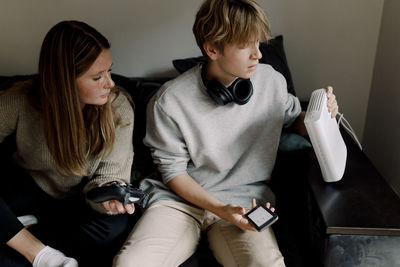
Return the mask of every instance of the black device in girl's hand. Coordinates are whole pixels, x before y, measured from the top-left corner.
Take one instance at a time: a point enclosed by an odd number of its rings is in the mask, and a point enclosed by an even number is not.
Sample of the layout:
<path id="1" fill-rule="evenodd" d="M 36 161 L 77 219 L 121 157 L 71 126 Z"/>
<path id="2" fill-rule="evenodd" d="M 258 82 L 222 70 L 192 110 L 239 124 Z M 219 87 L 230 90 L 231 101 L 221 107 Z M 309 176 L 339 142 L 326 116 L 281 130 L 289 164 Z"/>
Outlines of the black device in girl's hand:
<path id="1" fill-rule="evenodd" d="M 246 219 L 259 231 L 261 231 L 265 229 L 276 221 L 278 220 L 278 215 L 269 209 L 264 206 L 257 206 L 245 214 Z"/>
<path id="2" fill-rule="evenodd" d="M 112 183 L 114 184 L 94 188 L 88 191 L 87 196 L 86 194 L 87 199 L 93 202 L 98 203 L 110 200 L 117 200 L 125 204 L 123 205 L 135 203 L 142 205 L 144 199 L 146 198 L 147 194 L 143 191 L 137 188 L 135 188 L 130 184 Z"/>

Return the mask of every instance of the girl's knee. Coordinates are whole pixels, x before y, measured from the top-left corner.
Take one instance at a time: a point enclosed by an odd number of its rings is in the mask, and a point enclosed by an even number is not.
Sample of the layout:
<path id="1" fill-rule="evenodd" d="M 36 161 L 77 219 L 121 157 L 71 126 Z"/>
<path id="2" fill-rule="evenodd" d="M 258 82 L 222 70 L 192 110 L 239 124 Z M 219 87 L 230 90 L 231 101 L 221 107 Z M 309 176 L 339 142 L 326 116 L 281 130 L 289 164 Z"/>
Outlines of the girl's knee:
<path id="1" fill-rule="evenodd" d="M 84 225 L 82 225 L 82 229 L 89 238 L 92 239 L 95 244 L 100 245 L 104 245 L 112 242 L 122 235 L 126 233 L 128 229 L 129 225 L 129 220 L 128 215 L 117 215 L 115 216 L 108 216 L 96 219 L 89 222 Z"/>

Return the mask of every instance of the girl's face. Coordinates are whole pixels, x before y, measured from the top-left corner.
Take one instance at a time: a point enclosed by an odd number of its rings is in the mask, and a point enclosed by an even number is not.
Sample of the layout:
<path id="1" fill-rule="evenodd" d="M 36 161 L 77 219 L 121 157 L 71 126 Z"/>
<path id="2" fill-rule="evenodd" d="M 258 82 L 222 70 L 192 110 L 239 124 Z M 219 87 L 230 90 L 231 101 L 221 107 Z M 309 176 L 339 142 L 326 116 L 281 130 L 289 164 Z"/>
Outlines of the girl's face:
<path id="1" fill-rule="evenodd" d="M 97 58 L 87 71 L 77 78 L 76 80 L 78 91 L 78 93 L 82 108 L 87 104 L 96 105 L 104 105 L 108 100 L 110 93 L 111 88 L 113 88 L 115 84 L 111 78 L 111 69 L 112 62 L 109 50 L 108 49 L 104 49 Z"/>

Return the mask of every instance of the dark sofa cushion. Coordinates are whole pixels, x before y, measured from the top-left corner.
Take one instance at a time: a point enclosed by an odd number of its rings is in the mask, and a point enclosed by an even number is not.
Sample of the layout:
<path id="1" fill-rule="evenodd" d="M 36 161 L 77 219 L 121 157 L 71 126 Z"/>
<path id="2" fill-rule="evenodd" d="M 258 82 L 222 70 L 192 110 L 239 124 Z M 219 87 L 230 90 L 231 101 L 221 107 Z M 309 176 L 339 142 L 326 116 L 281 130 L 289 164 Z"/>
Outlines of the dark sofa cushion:
<path id="1" fill-rule="evenodd" d="M 193 57 L 181 59 L 174 59 L 172 62 L 172 63 L 176 70 L 180 73 L 182 73 L 186 71 L 199 64 L 205 63 L 206 61 L 204 57 L 203 56 L 199 56 L 197 57 Z"/>
<path id="2" fill-rule="evenodd" d="M 146 106 L 150 99 L 161 86 L 164 83 L 172 78 L 128 78 L 124 76 L 116 74 L 112 74 L 112 79 L 114 80 L 115 84 L 127 90 L 131 96 L 134 103 L 134 129 L 133 136 L 134 158 L 131 175 L 131 181 L 136 182 L 148 176 L 156 173 L 156 167 L 153 162 L 149 148 L 143 144 L 143 138 L 145 137 L 146 127 Z"/>
<path id="3" fill-rule="evenodd" d="M 279 35 L 272 39 L 267 42 L 260 43 L 260 50 L 262 54 L 262 57 L 259 62 L 261 63 L 270 64 L 274 69 L 282 74 L 286 78 L 288 92 L 296 96 L 294 86 L 290 70 L 288 64 L 284 47 L 283 35 Z"/>
<path id="4" fill-rule="evenodd" d="M 11 87 L 17 82 L 24 81 L 37 77 L 37 74 L 33 74 L 29 75 L 24 75 L 6 76 L 0 76 L 0 91 Z"/>
<path id="5" fill-rule="evenodd" d="M 262 58 L 258 61 L 261 63 L 268 64 L 272 66 L 275 70 L 279 72 L 285 77 L 287 84 L 287 89 L 290 94 L 296 95 L 292 78 L 290 70 L 288 64 L 284 47 L 283 36 L 279 35 L 267 42 L 260 43 L 259 49 L 262 54 Z M 176 59 L 172 61 L 172 63 L 176 70 L 180 73 L 182 73 L 195 66 L 202 63 L 207 62 L 203 56 L 193 57 L 181 59 Z"/>

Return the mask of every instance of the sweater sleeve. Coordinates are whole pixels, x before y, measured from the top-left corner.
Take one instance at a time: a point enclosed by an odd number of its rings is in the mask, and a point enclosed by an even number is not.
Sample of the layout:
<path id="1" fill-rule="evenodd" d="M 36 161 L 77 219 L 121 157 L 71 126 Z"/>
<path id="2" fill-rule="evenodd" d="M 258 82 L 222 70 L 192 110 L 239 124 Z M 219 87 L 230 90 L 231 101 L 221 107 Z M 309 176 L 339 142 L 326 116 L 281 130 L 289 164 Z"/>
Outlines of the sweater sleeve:
<path id="1" fill-rule="evenodd" d="M 187 173 L 187 167 L 190 157 L 183 137 L 178 125 L 163 109 L 157 99 L 153 98 L 153 100 L 149 103 L 147 111 L 147 119 L 146 134 L 144 142 L 150 148 L 154 162 L 157 166 L 161 174 L 165 184 L 178 175 Z"/>
<path id="2" fill-rule="evenodd" d="M 0 92 L 0 143 L 9 135 L 13 133 L 16 129 L 17 124 L 19 115 L 19 111 L 23 100 L 21 96 L 14 91 L 10 90 L 12 91 Z"/>
<path id="3" fill-rule="evenodd" d="M 111 151 L 103 155 L 98 166 L 89 182 L 85 185 L 84 192 L 85 194 L 91 189 L 105 184 L 110 182 L 117 181 L 128 183 L 130 182 L 131 167 L 133 160 L 133 148 L 132 139 L 134 120 L 133 108 L 125 96 L 121 95 L 115 100 L 115 103 L 116 112 L 120 118 L 121 123 L 116 126 L 115 141 Z M 95 210 L 99 210 L 94 203 L 90 203 Z"/>

